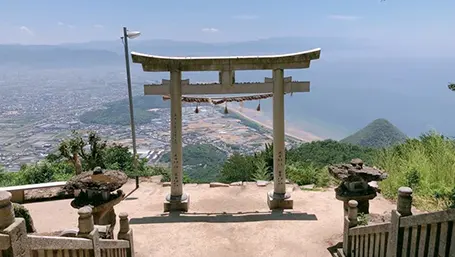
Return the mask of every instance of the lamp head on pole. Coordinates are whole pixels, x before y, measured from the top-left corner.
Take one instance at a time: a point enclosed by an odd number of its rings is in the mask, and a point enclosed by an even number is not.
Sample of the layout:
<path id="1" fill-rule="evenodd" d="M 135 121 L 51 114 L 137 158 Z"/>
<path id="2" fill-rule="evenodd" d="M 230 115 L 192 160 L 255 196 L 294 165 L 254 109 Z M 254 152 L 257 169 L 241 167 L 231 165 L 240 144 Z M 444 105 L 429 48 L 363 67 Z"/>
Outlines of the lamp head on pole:
<path id="1" fill-rule="evenodd" d="M 127 31 L 127 36 L 129 39 L 133 39 L 139 37 L 141 34 L 141 32 L 137 31 Z"/>

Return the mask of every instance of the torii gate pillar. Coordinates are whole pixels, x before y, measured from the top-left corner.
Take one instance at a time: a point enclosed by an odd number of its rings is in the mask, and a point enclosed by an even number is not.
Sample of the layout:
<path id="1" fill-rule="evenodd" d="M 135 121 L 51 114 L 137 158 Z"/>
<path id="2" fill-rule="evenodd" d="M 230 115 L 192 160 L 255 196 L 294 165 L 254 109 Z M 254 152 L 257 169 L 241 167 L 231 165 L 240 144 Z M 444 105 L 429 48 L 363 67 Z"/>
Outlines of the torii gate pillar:
<path id="1" fill-rule="evenodd" d="M 171 134 L 171 192 L 166 197 L 164 204 L 164 212 L 175 211 L 188 211 L 189 199 L 189 195 L 183 192 L 182 146 L 182 104 L 181 99 L 182 95 L 181 78 L 181 70 L 173 70 L 170 72 L 170 76 L 171 114 L 171 126 L 170 130 Z"/>
<path id="2" fill-rule="evenodd" d="M 293 201 L 290 195 L 286 191 L 285 155 L 285 130 L 284 107 L 284 73 L 283 69 L 274 69 L 273 72 L 273 174 L 274 188 L 273 192 L 269 192 L 267 196 L 267 202 L 270 209 L 293 209 Z"/>

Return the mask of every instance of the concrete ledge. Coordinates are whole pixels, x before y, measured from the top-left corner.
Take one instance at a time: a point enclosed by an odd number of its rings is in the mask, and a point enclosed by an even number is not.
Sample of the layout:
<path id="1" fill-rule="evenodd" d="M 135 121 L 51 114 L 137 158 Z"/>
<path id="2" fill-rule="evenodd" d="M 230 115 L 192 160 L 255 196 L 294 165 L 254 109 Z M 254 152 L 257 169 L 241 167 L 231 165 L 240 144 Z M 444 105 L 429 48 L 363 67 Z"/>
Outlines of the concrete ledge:
<path id="1" fill-rule="evenodd" d="M 276 209 L 293 209 L 293 200 L 290 195 L 288 193 L 286 198 L 275 198 L 273 197 L 273 193 L 268 193 L 267 196 L 267 203 L 269 207 L 269 209 L 273 210 Z"/>
<path id="2" fill-rule="evenodd" d="M 167 196 L 164 202 L 164 212 L 179 211 L 188 212 L 189 207 L 190 197 L 187 193 L 186 196 L 187 197 L 182 197 L 182 199 L 176 200 L 168 200 L 169 196 L 168 198 Z"/>

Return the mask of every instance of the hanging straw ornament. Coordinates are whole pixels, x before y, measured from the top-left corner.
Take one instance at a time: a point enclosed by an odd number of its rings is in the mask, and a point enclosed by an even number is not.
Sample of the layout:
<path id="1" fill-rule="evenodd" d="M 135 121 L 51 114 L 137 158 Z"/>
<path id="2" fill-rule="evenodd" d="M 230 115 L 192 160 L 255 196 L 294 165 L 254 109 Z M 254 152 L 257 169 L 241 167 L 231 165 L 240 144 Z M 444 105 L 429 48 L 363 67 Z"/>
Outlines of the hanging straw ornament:
<path id="1" fill-rule="evenodd" d="M 260 100 L 259 99 L 259 103 L 256 109 L 258 112 L 261 110 Z"/>
<path id="2" fill-rule="evenodd" d="M 198 112 L 199 114 L 198 104 L 196 104 L 196 108 L 194 112 L 197 114 Z"/>
<path id="3" fill-rule="evenodd" d="M 224 114 L 228 114 L 229 113 L 227 107 L 227 102 L 225 102 L 225 105 Z"/>

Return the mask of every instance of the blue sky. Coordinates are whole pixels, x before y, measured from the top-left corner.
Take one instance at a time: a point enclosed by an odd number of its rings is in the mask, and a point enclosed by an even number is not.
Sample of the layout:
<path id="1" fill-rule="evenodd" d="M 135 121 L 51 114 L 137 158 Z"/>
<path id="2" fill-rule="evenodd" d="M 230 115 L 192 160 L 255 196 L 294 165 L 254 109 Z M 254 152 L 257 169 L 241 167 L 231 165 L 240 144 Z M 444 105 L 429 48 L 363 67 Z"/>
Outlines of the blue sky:
<path id="1" fill-rule="evenodd" d="M 99 40 L 116 40 L 120 35 L 122 26 L 126 26 L 134 30 L 140 30 L 143 34 L 141 39 L 167 39 L 212 42 L 241 41 L 263 38 L 288 36 L 365 38 L 382 45 L 391 47 L 412 44 L 417 49 L 438 48 L 453 52 L 455 43 L 455 0 L 388 0 L 384 2 L 377 0 L 285 0 L 281 1 L 261 0 L 232 0 L 228 1 L 208 0 L 176 1 L 128 0 L 80 0 L 76 1 L 56 0 L 25 1 L 15 0 L 0 0 L 0 33 L 9 37 L 0 37 L 0 43 L 45 44 L 56 44 L 64 42 L 75 42 Z"/>

